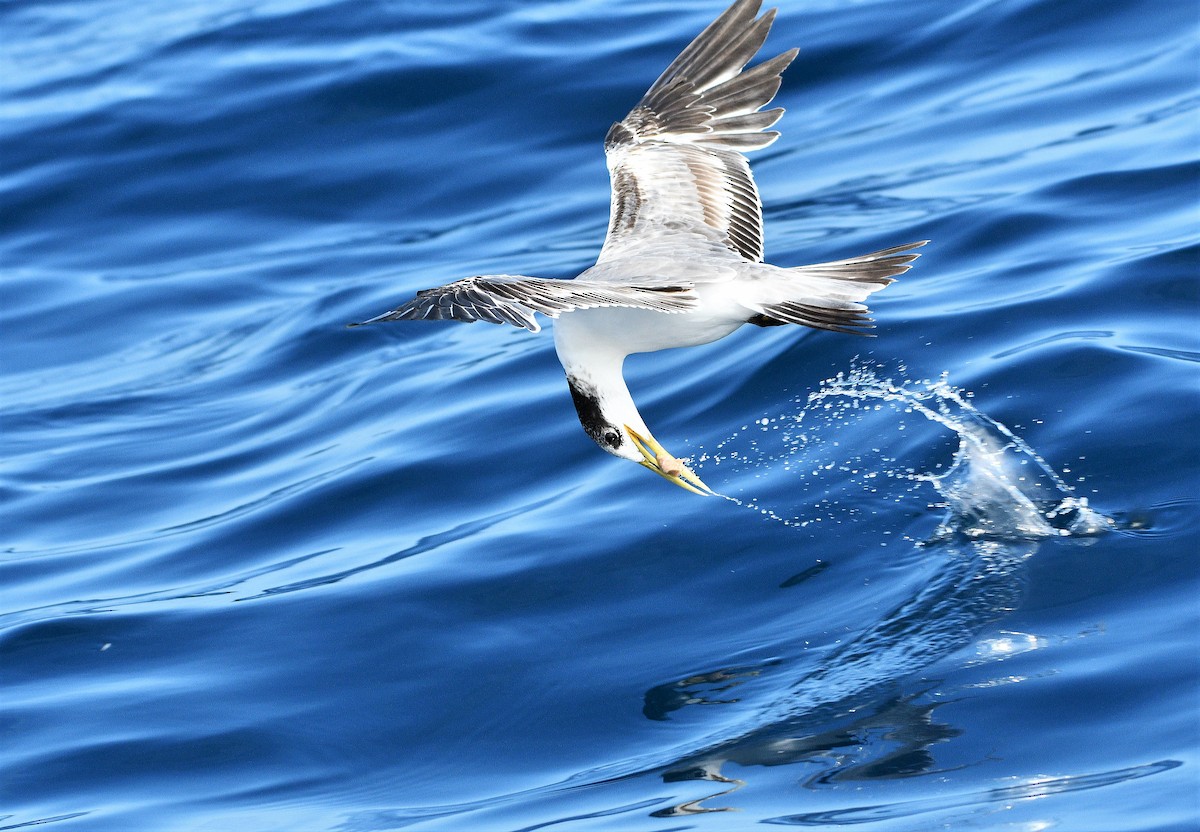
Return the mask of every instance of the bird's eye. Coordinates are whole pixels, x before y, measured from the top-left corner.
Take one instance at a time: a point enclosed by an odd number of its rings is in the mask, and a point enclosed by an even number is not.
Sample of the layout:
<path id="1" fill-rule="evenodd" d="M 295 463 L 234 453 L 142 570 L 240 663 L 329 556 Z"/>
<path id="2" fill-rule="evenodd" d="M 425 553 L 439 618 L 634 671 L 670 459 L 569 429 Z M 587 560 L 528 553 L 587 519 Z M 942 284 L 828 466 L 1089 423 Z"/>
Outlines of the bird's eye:
<path id="1" fill-rule="evenodd" d="M 606 444 L 613 448 L 617 448 L 621 445 L 622 441 L 619 433 L 613 430 L 608 430 L 603 435 L 603 439 Z"/>

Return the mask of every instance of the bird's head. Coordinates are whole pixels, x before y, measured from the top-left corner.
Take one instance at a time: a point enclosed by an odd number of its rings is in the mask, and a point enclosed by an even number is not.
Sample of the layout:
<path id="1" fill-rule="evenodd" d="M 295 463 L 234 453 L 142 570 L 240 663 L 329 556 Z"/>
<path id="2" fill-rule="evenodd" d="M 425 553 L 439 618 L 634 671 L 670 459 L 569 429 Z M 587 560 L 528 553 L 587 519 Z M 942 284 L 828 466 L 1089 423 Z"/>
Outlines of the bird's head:
<path id="1" fill-rule="evenodd" d="M 649 432 L 628 395 L 605 397 L 594 386 L 568 375 L 568 381 L 574 403 L 581 423 L 585 431 L 603 450 L 616 456 L 636 462 L 684 489 L 706 496 L 715 494 L 685 464 L 667 452 Z"/>

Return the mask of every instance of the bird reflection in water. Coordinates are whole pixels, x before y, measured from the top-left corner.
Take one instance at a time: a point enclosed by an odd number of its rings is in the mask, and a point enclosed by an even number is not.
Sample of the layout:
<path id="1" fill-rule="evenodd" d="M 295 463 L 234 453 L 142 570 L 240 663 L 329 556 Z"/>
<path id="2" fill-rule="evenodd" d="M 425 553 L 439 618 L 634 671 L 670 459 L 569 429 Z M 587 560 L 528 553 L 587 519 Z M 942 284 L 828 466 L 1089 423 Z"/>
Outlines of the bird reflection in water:
<path id="1" fill-rule="evenodd" d="M 807 763 L 820 765 L 820 771 L 803 782 L 809 788 L 841 782 L 904 778 L 933 773 L 937 766 L 930 747 L 960 735 L 962 730 L 934 720 L 935 710 L 946 702 L 918 702 L 927 691 L 901 697 L 895 696 L 864 715 L 846 712 L 847 722 L 811 734 L 812 720 L 800 720 L 770 726 L 714 753 L 685 760 L 663 773 L 664 782 L 705 780 L 728 785 L 720 791 L 654 812 L 654 818 L 734 810 L 733 806 L 708 806 L 703 804 L 731 794 L 746 785 L 746 781 L 726 776 L 721 770 L 726 761 L 741 766 L 773 766 Z"/>

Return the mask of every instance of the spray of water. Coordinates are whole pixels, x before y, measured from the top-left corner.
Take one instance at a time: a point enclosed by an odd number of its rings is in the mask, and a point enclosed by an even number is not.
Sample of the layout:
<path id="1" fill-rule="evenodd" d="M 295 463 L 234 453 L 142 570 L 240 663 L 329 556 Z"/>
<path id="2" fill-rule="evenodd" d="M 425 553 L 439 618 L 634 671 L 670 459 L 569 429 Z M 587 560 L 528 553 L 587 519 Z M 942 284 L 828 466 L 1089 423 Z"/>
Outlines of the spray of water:
<path id="1" fill-rule="evenodd" d="M 758 440 L 740 441 L 750 424 L 718 444 L 712 453 L 700 452 L 695 464 L 731 467 L 739 472 L 777 468 L 812 478 L 831 476 L 831 472 L 860 478 L 871 492 L 879 478 L 906 481 L 916 487 L 932 486 L 948 511 L 935 536 L 962 535 L 971 538 L 1032 538 L 1094 535 L 1112 528 L 1112 521 L 1094 510 L 1033 448 L 1006 426 L 981 412 L 970 402 L 971 394 L 951 386 L 945 376 L 933 381 L 896 381 L 878 376 L 872 367 L 857 367 L 823 382 L 794 414 L 762 418 L 753 423 L 760 432 L 779 435 L 773 451 L 766 451 Z M 922 471 L 903 465 L 874 446 L 869 449 L 878 464 L 873 465 L 862 451 L 845 451 L 839 460 L 825 461 L 814 449 L 839 451 L 840 439 L 824 440 L 819 420 L 846 422 L 850 417 L 891 411 L 896 417 L 914 413 L 945 429 L 958 444 L 950 464 L 942 471 Z M 752 498 L 721 494 L 727 500 L 788 526 L 805 527 L 821 519 L 820 512 L 790 518 Z M 907 427 L 901 418 L 889 419 L 898 432 Z M 819 496 L 814 506 L 820 509 L 825 499 Z"/>

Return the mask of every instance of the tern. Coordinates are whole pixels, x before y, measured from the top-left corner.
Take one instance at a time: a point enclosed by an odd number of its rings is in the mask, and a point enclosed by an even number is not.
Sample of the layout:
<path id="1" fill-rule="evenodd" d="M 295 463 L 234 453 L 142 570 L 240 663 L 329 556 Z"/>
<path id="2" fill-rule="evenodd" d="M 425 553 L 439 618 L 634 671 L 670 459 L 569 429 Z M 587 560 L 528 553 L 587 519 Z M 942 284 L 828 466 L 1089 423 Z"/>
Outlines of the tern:
<path id="1" fill-rule="evenodd" d="M 771 145 L 781 134 L 769 129 L 783 116 L 783 108 L 762 110 L 777 95 L 783 71 L 799 53 L 794 49 L 745 69 L 764 44 L 777 10 L 759 16 L 761 0 L 737 0 L 680 53 L 624 119 L 612 125 L 604 141 L 611 186 L 610 223 L 597 263 L 573 279 L 551 279 L 514 275 L 480 275 L 422 291 L 394 309 L 364 322 L 447 320 L 509 324 L 539 333 L 538 313 L 554 319 L 554 343 L 583 429 L 605 452 L 636 462 L 697 495 L 714 494 L 687 465 L 667 452 L 650 433 L 629 392 L 622 371 L 627 355 L 706 344 L 725 337 L 745 324 L 765 327 L 789 324 L 862 335 L 874 326 L 864 299 L 910 268 L 924 240 L 838 261 L 784 268 L 764 262 L 762 205 L 745 153 Z"/>

